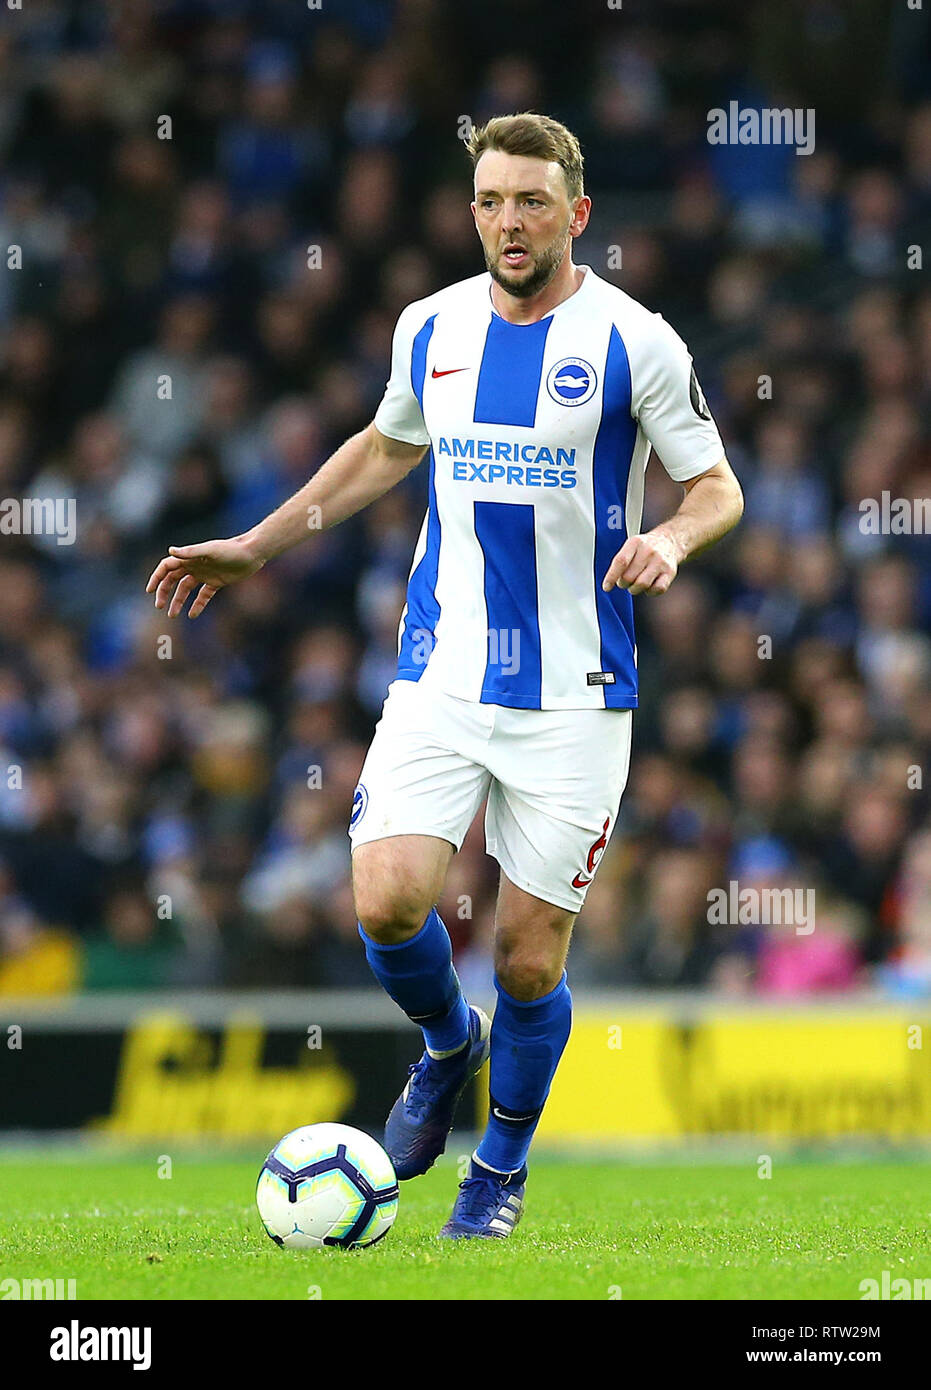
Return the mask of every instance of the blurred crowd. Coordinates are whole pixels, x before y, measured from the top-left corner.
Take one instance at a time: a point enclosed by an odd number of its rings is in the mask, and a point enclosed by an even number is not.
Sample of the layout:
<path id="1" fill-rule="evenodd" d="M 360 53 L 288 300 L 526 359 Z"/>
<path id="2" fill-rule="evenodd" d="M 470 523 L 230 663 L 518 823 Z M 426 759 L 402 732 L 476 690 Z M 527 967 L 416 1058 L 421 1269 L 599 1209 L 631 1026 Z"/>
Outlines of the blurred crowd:
<path id="1" fill-rule="evenodd" d="M 893 993 L 931 993 L 931 819 L 925 781 L 931 749 L 931 544 L 918 525 L 887 535 L 864 526 L 863 499 L 931 497 L 931 299 L 919 261 L 931 222 L 931 84 L 926 16 L 880 3 L 758 5 L 695 0 L 574 7 L 527 0 L 326 0 L 323 6 L 240 0 L 30 0 L 0 27 L 0 498 L 74 498 L 74 544 L 0 523 L 0 993 L 178 986 L 360 987 L 372 983 L 356 936 L 346 831 L 353 787 L 395 663 L 397 623 L 425 497 L 424 468 L 368 510 L 218 597 L 198 623 L 169 623 L 142 590 L 165 546 L 243 531 L 297 488 L 347 435 L 368 423 L 384 389 L 394 320 L 405 303 L 484 268 L 471 217 L 462 121 L 530 107 L 563 118 L 582 138 L 595 214 L 575 256 L 668 318 L 686 338 L 746 497 L 745 521 L 724 544 L 684 568 L 665 597 L 637 600 L 641 685 L 632 770 L 618 825 L 577 925 L 569 971 L 573 985 L 703 989 L 771 995 L 869 987 Z M 455 859 L 441 904 L 465 987 L 488 989 L 496 875 L 478 821 Z M 708 145 L 706 113 L 731 101 L 816 110 L 816 150 Z M 815 931 L 761 921 L 708 922 L 708 892 L 734 881 L 742 888 L 815 890 Z M 674 510 L 682 493 L 651 464 L 644 530 Z"/>

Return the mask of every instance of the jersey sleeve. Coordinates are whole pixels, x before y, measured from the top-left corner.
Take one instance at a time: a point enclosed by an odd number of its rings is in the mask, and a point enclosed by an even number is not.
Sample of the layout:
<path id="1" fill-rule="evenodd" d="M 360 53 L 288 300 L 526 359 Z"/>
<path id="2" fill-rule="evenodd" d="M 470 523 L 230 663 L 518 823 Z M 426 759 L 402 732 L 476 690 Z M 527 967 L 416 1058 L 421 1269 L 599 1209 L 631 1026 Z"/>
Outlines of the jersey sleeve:
<path id="1" fill-rule="evenodd" d="M 682 483 L 697 476 L 721 461 L 725 454 L 724 446 L 696 376 L 691 357 L 683 340 L 659 315 L 653 315 L 652 331 L 640 345 L 639 360 L 632 361 L 632 412 L 670 477 Z"/>
<path id="2" fill-rule="evenodd" d="M 418 304 L 412 304 L 403 310 L 399 317 L 394 331 L 390 374 L 382 400 L 374 416 L 374 423 L 377 429 L 387 437 L 416 445 L 427 445 L 430 441 L 419 400 L 415 392 L 412 379 L 412 362 L 414 338 L 423 324 L 423 318 L 417 314 Z"/>

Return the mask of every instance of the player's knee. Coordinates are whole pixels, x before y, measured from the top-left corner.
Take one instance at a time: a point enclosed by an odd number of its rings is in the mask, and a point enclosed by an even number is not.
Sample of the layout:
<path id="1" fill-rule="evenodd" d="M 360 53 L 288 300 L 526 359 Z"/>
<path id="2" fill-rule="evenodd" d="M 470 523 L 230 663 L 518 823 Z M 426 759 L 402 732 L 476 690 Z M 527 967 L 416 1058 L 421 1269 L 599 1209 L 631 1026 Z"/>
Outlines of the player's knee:
<path id="1" fill-rule="evenodd" d="M 380 890 L 374 885 L 363 888 L 357 886 L 355 894 L 358 919 L 367 936 L 382 945 L 392 945 L 403 941 L 415 934 L 423 925 L 429 912 L 429 905 L 424 905 L 418 895 L 389 889 Z"/>
<path id="2" fill-rule="evenodd" d="M 496 976 L 503 989 L 513 998 L 524 1003 L 540 998 L 549 993 L 558 985 L 562 975 L 562 964 L 536 951 L 519 950 L 500 952 L 496 961 Z"/>

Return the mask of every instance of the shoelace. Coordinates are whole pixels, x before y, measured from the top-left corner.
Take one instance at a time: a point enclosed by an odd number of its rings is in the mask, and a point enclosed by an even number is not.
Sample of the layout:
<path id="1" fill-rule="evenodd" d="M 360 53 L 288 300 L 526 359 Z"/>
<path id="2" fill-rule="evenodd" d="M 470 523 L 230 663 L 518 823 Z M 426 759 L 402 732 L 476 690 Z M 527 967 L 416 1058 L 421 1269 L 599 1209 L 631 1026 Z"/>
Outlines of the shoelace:
<path id="1" fill-rule="evenodd" d="M 422 1074 L 426 1070 L 425 1065 L 422 1061 L 409 1065 L 408 1072 L 410 1089 L 408 1093 L 407 1108 L 415 1116 L 419 1115 L 428 1097 L 417 1083 L 422 1079 Z"/>
<path id="2" fill-rule="evenodd" d="M 484 1224 L 494 1216 L 506 1198 L 502 1194 L 502 1186 L 496 1178 L 468 1177 L 459 1184 L 462 1195 L 457 1202 L 456 1219 L 476 1224 Z"/>
<path id="3" fill-rule="evenodd" d="M 441 1075 L 434 1074 L 432 1078 L 433 1085 L 431 1087 L 429 1074 L 430 1070 L 429 1064 L 422 1060 L 409 1066 L 408 1070 L 410 1090 L 408 1096 L 407 1107 L 415 1117 L 419 1115 L 432 1098 L 432 1092 L 439 1087 L 443 1079 Z M 427 1080 L 424 1084 L 426 1074 Z"/>
<path id="4" fill-rule="evenodd" d="M 422 1059 L 408 1066 L 409 1088 L 407 1107 L 413 1116 L 417 1117 L 432 1098 L 433 1092 L 449 1082 L 449 1077 L 444 1074 L 444 1067 L 433 1059 L 426 1060 Z M 424 1084 L 425 1073 L 428 1083 Z M 433 1060 L 433 1067 L 429 1064 Z"/>

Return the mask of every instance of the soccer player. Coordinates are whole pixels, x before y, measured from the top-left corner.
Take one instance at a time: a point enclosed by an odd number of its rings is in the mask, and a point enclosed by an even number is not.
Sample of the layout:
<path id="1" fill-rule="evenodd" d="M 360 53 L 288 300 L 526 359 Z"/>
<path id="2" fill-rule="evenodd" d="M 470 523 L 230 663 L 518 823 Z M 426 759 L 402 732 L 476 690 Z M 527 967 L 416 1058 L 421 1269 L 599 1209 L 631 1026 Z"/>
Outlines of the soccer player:
<path id="1" fill-rule="evenodd" d="M 406 307 L 397 321 L 388 386 L 371 425 L 345 443 L 291 499 L 245 535 L 171 549 L 148 580 L 157 605 L 177 617 L 191 593 L 190 617 L 200 615 L 217 592 L 308 537 L 308 508 L 318 509 L 324 526 L 334 526 L 392 488 L 429 453 L 429 504 L 416 548 L 399 633 L 399 663 L 355 791 L 350 823 L 355 900 L 365 952 L 378 982 L 423 1032 L 426 1047 L 387 1119 L 385 1145 L 402 1180 L 424 1173 L 444 1149 L 460 1093 L 490 1055 L 489 1119 L 443 1236 L 507 1237 L 522 1213 L 530 1144 L 570 1031 L 571 1003 L 565 967 L 570 933 L 611 833 L 628 772 L 637 683 L 633 597 L 665 593 L 684 560 L 721 538 L 742 515 L 743 499 L 683 342 L 661 318 L 572 258 L 572 246 L 590 220 L 580 148 L 571 131 L 547 116 L 525 113 L 493 118 L 468 141 L 475 177 L 472 211 L 488 270 Z M 492 1022 L 462 996 L 446 928 L 435 910 L 450 861 L 485 799 L 486 843 L 501 868 L 495 930 L 496 1008 Z M 652 448 L 685 493 L 674 516 L 641 535 L 644 474 Z"/>

